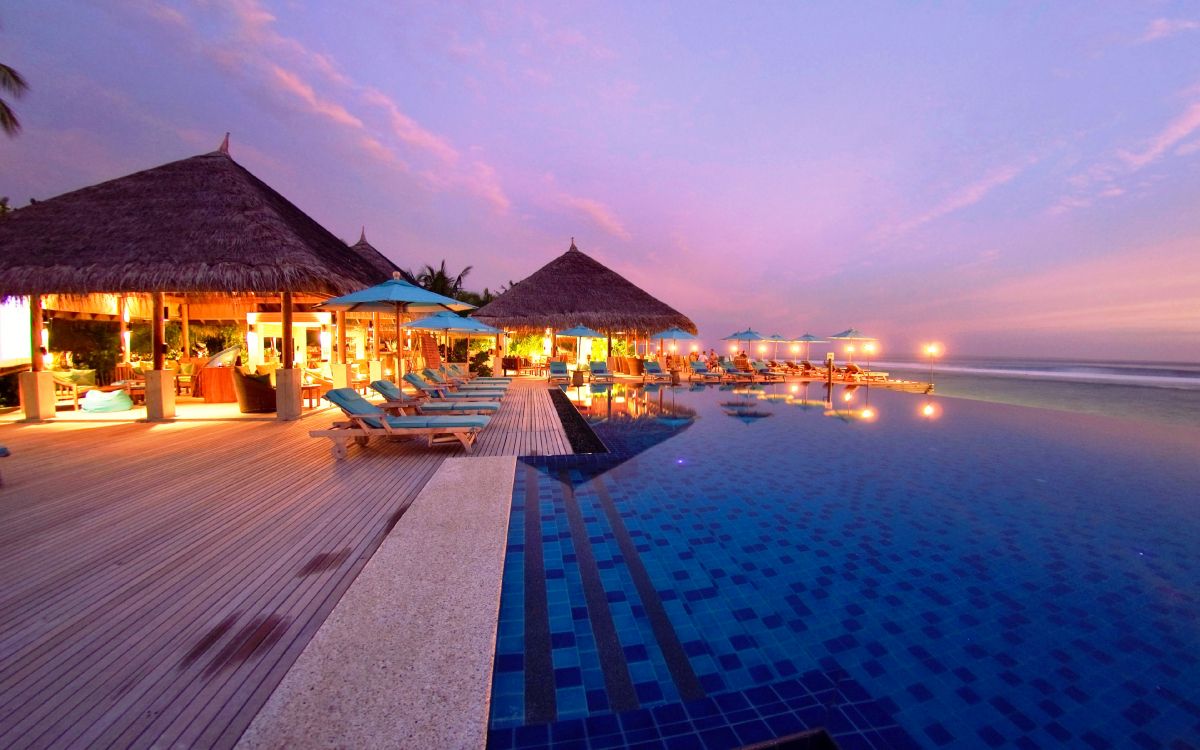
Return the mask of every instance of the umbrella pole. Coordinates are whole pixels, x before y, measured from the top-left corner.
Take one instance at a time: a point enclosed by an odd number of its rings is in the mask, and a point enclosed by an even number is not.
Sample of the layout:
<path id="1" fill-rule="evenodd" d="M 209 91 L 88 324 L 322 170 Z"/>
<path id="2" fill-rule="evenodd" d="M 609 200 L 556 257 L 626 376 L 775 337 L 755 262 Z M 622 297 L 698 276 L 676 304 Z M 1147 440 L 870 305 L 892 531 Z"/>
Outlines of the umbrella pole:
<path id="1" fill-rule="evenodd" d="M 396 385 L 400 386 L 404 372 L 403 345 L 401 331 L 401 320 L 400 305 L 398 302 L 395 307 L 395 319 L 397 340 L 396 345 L 396 359 L 394 371 L 394 377 Z"/>

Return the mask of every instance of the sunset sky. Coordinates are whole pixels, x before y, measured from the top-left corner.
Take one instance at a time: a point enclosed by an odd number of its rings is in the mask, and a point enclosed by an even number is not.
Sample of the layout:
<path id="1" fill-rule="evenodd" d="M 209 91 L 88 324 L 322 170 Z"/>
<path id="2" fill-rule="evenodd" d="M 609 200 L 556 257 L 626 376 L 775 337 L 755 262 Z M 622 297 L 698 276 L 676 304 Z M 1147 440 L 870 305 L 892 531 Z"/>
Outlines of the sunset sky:
<path id="1" fill-rule="evenodd" d="M 521 279 L 577 241 L 578 246 L 695 319 L 706 345 L 746 325 L 768 334 L 828 334 L 852 325 L 882 339 L 884 354 L 909 355 L 920 341 L 937 337 L 954 353 L 1200 361 L 1200 4 L 1194 3 L 717 3 L 344 3 L 250 0 L 68 2 L 64 0 L 17 0 L 0 7 L 0 59 L 25 75 L 33 90 L 14 104 L 25 128 L 16 139 L 0 139 L 0 193 L 18 205 L 212 149 L 231 130 L 233 157 L 338 235 L 353 242 L 363 224 L 371 242 L 405 268 L 446 259 L 452 271 L 470 264 L 469 288 Z"/>

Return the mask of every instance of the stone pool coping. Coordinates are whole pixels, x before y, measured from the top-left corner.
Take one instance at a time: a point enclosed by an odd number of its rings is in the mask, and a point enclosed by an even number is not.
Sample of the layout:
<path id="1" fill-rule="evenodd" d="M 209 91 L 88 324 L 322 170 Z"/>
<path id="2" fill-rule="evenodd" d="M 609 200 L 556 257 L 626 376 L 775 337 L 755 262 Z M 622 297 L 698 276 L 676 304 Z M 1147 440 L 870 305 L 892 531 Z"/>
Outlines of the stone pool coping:
<path id="1" fill-rule="evenodd" d="M 516 462 L 516 457 L 447 458 L 372 557 L 241 738 L 238 748 L 319 747 L 485 747 L 502 578 Z"/>

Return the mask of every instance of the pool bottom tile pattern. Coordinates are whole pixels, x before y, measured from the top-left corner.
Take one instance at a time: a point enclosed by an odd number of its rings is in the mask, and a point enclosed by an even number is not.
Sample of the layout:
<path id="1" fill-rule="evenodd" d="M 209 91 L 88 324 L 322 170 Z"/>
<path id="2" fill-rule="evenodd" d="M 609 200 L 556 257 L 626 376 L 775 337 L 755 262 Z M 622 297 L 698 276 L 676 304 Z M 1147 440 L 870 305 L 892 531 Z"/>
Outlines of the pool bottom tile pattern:
<path id="1" fill-rule="evenodd" d="M 702 679 L 692 668 L 693 656 L 708 664 L 709 648 L 701 641 L 681 642 L 666 610 L 685 606 L 671 589 L 663 600 L 642 563 L 637 543 L 626 529 L 604 483 L 589 481 L 614 464 L 598 457 L 530 457 L 518 465 L 503 592 L 502 616 L 496 657 L 489 748 L 723 748 L 740 747 L 816 729 L 831 729 L 842 748 L 893 748 L 918 747 L 890 716 L 895 705 L 874 699 L 832 659 L 805 673 L 785 659 L 758 673 L 788 677 L 745 690 L 726 690 L 722 679 L 711 674 Z M 805 747 L 834 747 L 811 739 Z M 581 502 L 575 488 L 586 483 Z"/>

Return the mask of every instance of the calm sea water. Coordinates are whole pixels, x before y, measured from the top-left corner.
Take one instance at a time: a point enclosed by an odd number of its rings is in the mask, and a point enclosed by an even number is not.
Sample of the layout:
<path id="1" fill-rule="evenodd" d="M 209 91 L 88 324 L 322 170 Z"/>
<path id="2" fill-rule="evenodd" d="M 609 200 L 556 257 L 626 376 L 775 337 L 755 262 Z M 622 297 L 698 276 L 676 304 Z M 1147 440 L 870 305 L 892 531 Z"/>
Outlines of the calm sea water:
<path id="1" fill-rule="evenodd" d="M 963 358 L 936 362 L 932 373 L 939 395 L 1119 417 L 1166 424 L 1200 427 L 1200 363 L 1107 362 Z M 894 377 L 927 380 L 929 376 L 928 362 L 893 359 L 871 364 L 872 369 L 884 369 Z"/>

